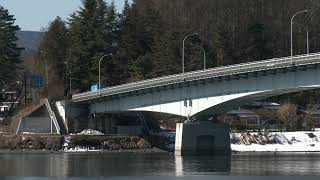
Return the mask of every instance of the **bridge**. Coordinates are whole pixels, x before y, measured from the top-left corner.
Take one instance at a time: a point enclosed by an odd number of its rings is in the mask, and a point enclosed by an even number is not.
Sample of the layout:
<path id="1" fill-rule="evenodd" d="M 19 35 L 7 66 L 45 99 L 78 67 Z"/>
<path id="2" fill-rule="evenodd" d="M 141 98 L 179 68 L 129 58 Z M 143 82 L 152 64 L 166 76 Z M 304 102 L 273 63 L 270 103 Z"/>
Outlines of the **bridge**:
<path id="1" fill-rule="evenodd" d="M 244 104 L 270 97 L 287 93 L 305 90 L 315 89 L 320 87 L 320 70 L 318 66 L 320 62 L 320 53 L 315 53 L 290 57 L 278 58 L 220 67 L 209 69 L 145 80 L 102 89 L 97 92 L 89 92 L 73 95 L 71 102 L 78 104 L 87 105 L 91 113 L 99 113 L 129 111 L 147 111 L 173 114 L 186 117 L 189 116 L 202 117 L 211 116 L 226 111 Z"/>
<path id="2" fill-rule="evenodd" d="M 220 113 L 227 111 L 245 104 L 264 99 L 270 97 L 287 93 L 320 88 L 320 53 L 314 53 L 289 57 L 277 58 L 259 61 L 226 66 L 180 74 L 172 75 L 105 88 L 97 92 L 88 92 L 74 95 L 68 106 L 67 115 L 70 122 L 81 114 L 98 114 L 133 111 L 142 111 L 166 113 L 187 117 L 192 116 L 200 120 L 200 124 L 177 124 L 175 149 L 178 154 L 189 151 L 200 151 L 204 149 L 213 149 L 225 152 L 230 149 L 229 129 L 225 126 L 204 121 Z"/>

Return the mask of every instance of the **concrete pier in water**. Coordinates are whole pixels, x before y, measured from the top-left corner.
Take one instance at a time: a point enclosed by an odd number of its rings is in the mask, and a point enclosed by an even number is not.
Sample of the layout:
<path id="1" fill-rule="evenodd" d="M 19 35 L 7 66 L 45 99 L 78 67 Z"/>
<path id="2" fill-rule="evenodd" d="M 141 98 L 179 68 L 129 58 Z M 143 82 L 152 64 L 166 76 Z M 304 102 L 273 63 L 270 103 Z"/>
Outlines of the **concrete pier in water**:
<path id="1" fill-rule="evenodd" d="M 228 154 L 231 152 L 229 132 L 229 127 L 226 125 L 213 123 L 209 121 L 201 121 L 197 123 L 178 123 L 176 126 L 175 155 L 201 154 Z"/>

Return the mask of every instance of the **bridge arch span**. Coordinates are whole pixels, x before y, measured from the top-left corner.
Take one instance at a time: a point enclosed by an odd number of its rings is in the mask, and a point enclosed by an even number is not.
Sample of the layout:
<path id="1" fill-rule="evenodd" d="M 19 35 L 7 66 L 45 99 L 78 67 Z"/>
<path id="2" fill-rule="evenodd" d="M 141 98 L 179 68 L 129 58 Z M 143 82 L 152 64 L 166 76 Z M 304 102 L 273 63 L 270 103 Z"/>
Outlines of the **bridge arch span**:
<path id="1" fill-rule="evenodd" d="M 70 103 L 70 117 L 73 118 L 73 114 L 77 114 L 80 109 L 93 113 L 101 113 L 131 111 L 146 111 L 166 113 L 182 116 L 211 116 L 234 108 L 243 104 L 282 94 L 304 90 L 320 88 L 320 53 L 311 54 L 259 61 L 204 70 L 192 72 L 184 74 L 179 74 L 126 84 L 113 87 L 105 88 L 98 92 L 90 92 L 74 95 Z"/>
<path id="2" fill-rule="evenodd" d="M 249 92 L 247 93 L 241 93 L 237 94 L 229 95 L 218 96 L 205 98 L 195 99 L 191 100 L 192 106 L 190 106 L 190 98 L 186 103 L 182 101 L 151 106 L 133 109 L 130 111 L 143 111 L 165 113 L 170 114 L 187 117 L 187 116 L 200 117 L 208 117 L 222 113 L 239 107 L 240 106 L 253 102 L 280 95 L 289 93 L 315 89 L 320 88 L 320 86 L 307 86 L 303 87 L 272 90 Z"/>

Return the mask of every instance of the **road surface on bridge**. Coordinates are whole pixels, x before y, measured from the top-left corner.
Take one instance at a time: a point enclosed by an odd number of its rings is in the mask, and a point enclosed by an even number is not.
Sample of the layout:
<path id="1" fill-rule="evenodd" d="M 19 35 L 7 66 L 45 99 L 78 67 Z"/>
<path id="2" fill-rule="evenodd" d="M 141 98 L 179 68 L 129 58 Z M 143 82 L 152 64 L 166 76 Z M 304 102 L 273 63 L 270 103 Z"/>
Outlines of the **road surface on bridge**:
<path id="1" fill-rule="evenodd" d="M 222 77 L 233 75 L 238 75 L 253 72 L 257 72 L 262 71 L 279 69 L 291 67 L 296 67 L 320 63 L 320 53 L 315 53 L 309 54 L 295 56 L 291 57 L 275 58 L 266 60 L 250 62 L 213 68 L 204 70 L 195 71 L 183 74 L 178 74 L 156 78 L 135 82 L 120 85 L 106 88 L 102 89 L 97 92 L 87 92 L 73 95 L 72 102 L 77 102 L 88 101 L 103 97 L 111 96 L 141 90 L 152 88 L 165 86 L 169 85 L 182 83 L 213 78 Z"/>

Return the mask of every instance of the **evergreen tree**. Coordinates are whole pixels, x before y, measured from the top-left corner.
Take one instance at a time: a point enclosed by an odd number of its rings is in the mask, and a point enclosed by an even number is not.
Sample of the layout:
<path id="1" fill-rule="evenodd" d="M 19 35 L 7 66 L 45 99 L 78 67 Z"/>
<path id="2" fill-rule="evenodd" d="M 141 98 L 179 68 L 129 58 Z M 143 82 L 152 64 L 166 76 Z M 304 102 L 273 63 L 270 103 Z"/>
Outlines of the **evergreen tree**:
<path id="1" fill-rule="evenodd" d="M 265 31 L 264 25 L 258 22 L 256 22 L 251 25 L 248 29 L 249 38 L 246 45 L 245 50 L 245 54 L 247 58 L 247 61 L 253 61 L 266 59 L 274 57 L 273 56 L 272 51 L 268 43 L 268 36 L 266 32 Z"/>
<path id="2" fill-rule="evenodd" d="M 226 65 L 231 64 L 234 62 L 234 54 L 236 54 L 236 52 L 234 52 L 235 49 L 233 45 L 231 37 L 231 33 L 224 29 L 223 27 L 219 26 L 218 27 L 214 27 L 212 28 L 212 32 L 209 36 L 211 40 L 209 43 L 210 45 L 213 49 L 216 55 L 216 59 L 215 64 L 218 66 Z"/>
<path id="3" fill-rule="evenodd" d="M 181 71 L 181 42 L 176 38 L 182 35 L 178 34 L 180 33 L 168 31 L 158 36 L 157 35 L 156 42 L 153 52 L 153 58 L 155 59 L 153 62 L 153 69 L 152 76 L 154 77 L 158 77 L 171 74 L 180 73 Z"/>
<path id="4" fill-rule="evenodd" d="M 17 64 L 21 62 L 20 57 L 20 55 L 22 48 L 19 48 L 16 42 L 18 40 L 16 34 L 16 33 L 20 28 L 16 25 L 14 25 L 15 20 L 13 15 L 10 15 L 8 11 L 4 7 L 0 6 L 0 81 L 0 90 L 2 90 L 3 85 L 6 84 L 8 85 L 11 82 L 15 80 L 17 73 Z"/>
<path id="5" fill-rule="evenodd" d="M 125 3 L 124 8 L 122 12 L 119 16 L 118 34 L 119 38 L 119 44 L 117 52 L 113 59 L 113 64 L 117 65 L 113 69 L 112 75 L 113 73 L 113 81 L 112 83 L 113 85 L 125 83 L 128 78 L 129 78 L 128 67 L 129 60 L 128 56 L 128 52 L 130 49 L 129 45 L 133 44 L 133 41 L 129 34 L 130 34 L 130 30 L 128 30 L 130 13 L 131 11 L 131 7 L 128 1 L 129 0 L 126 0 Z"/>
<path id="6" fill-rule="evenodd" d="M 115 50 L 116 42 L 113 38 L 117 28 L 116 25 L 116 17 L 114 5 L 109 6 L 102 0 L 82 0 L 83 8 L 73 14 L 69 20 L 70 29 L 69 31 L 71 42 L 70 48 L 71 56 L 70 60 L 71 70 L 71 75 L 73 78 L 73 86 L 81 91 L 89 90 L 91 84 L 98 83 L 98 61 L 104 54 L 116 51 Z M 104 67 L 113 63 L 105 61 L 111 61 L 109 57 L 102 62 Z M 104 77 L 108 76 L 111 73 L 102 73 Z M 104 81 L 109 78 L 102 78 Z"/>
<path id="7" fill-rule="evenodd" d="M 49 79 L 49 83 L 55 84 L 59 82 L 66 77 L 66 66 L 65 66 L 67 62 L 66 57 L 68 46 L 69 39 L 67 33 L 67 29 L 64 21 L 58 16 L 55 20 L 50 23 L 47 31 L 41 44 L 40 45 L 39 52 L 42 68 L 41 68 L 43 73 L 46 65 L 48 69 Z"/>
<path id="8" fill-rule="evenodd" d="M 120 79 L 124 80 L 128 82 L 140 80 L 145 79 L 151 77 L 152 67 L 152 50 L 155 43 L 155 38 L 156 34 L 160 33 L 160 28 L 161 26 L 159 13 L 155 9 L 151 7 L 145 6 L 143 9 L 138 2 L 140 1 L 134 1 L 130 8 L 126 5 L 122 15 L 123 20 L 122 25 L 121 37 L 119 46 L 119 50 L 117 54 L 117 64 L 119 64 L 118 73 L 123 75 Z"/>
<path id="9" fill-rule="evenodd" d="M 108 58 L 104 60 L 102 68 L 103 75 L 101 78 L 102 84 L 109 86 L 117 84 L 114 80 L 114 78 L 119 75 L 114 73 L 115 71 L 115 66 L 113 58 L 111 58 L 115 55 L 118 49 L 119 43 L 120 30 L 119 29 L 119 16 L 116 12 L 115 6 L 113 1 L 107 8 L 107 10 L 105 16 L 105 21 L 106 29 L 105 27 L 106 33 L 106 37 L 103 39 L 105 40 L 107 44 L 106 53 L 112 53 L 112 57 L 106 57 Z"/>

